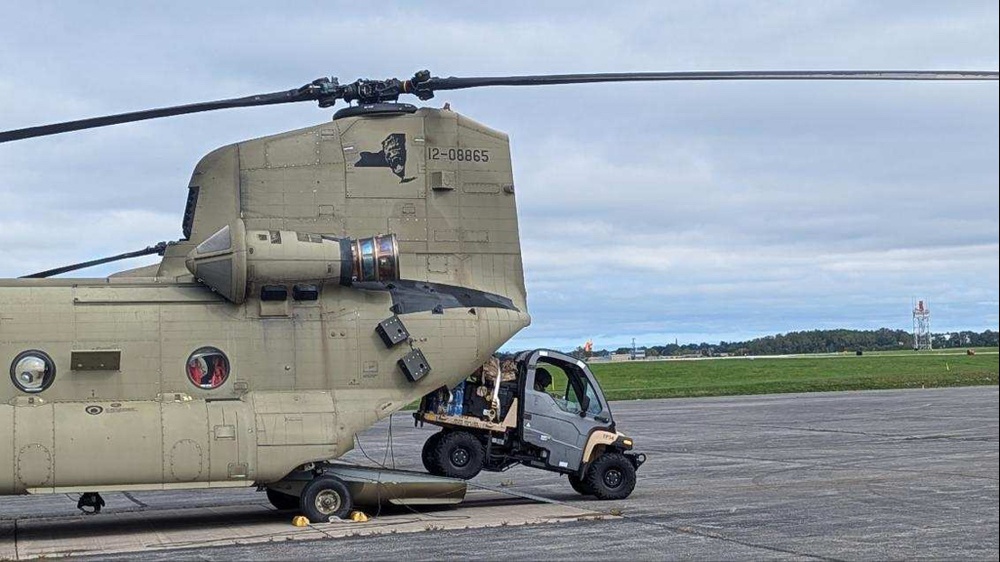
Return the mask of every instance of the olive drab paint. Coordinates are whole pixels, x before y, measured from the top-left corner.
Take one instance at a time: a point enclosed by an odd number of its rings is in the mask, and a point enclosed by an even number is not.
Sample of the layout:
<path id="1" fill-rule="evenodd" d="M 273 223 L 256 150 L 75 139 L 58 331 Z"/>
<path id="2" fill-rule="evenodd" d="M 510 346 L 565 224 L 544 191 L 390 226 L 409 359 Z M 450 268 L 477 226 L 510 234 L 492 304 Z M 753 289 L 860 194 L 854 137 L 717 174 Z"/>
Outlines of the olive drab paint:
<path id="1" fill-rule="evenodd" d="M 317 126 L 230 145 L 204 156 L 191 177 L 183 228 L 187 238 L 168 246 L 160 264 L 117 273 L 105 279 L 0 279 L 0 361 L 12 375 L 0 388 L 0 494 L 246 486 L 276 482 L 304 463 L 339 457 L 352 448 L 354 435 L 430 391 L 464 378 L 528 323 L 508 137 L 449 110 L 423 108 L 413 112 L 343 117 Z M 402 338 L 385 337 L 385 326 L 397 326 Z M 412 382 L 404 369 L 429 369 Z"/>

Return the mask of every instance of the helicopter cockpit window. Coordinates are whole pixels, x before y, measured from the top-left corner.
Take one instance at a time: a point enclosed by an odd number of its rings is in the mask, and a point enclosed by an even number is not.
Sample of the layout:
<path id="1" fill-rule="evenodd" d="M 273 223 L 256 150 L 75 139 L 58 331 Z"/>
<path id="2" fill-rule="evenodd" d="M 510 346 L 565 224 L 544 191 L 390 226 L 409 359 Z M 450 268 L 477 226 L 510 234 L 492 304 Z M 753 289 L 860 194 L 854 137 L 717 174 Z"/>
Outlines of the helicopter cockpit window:
<path id="1" fill-rule="evenodd" d="M 232 246 L 231 234 L 229 225 L 227 225 L 197 246 L 197 254 L 205 254 L 227 250 Z"/>
<path id="2" fill-rule="evenodd" d="M 56 372 L 54 362 L 46 353 L 36 350 L 28 350 L 17 355 L 11 365 L 10 374 L 13 383 L 20 391 L 31 393 L 40 393 L 51 385 L 55 377 Z"/>
<path id="3" fill-rule="evenodd" d="M 203 347 L 193 352 L 186 364 L 187 375 L 190 381 L 200 388 L 207 390 L 215 389 L 224 384 L 230 374 L 230 364 L 225 354 L 219 349 L 212 347 Z"/>

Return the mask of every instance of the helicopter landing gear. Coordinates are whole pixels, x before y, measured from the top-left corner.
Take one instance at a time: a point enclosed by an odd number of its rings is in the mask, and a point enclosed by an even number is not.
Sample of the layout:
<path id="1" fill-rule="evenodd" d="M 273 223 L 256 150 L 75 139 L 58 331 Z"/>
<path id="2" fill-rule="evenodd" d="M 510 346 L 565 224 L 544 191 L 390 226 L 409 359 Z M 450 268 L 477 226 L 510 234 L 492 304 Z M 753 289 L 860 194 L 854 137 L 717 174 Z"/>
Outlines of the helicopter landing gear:
<path id="1" fill-rule="evenodd" d="M 83 512 L 89 514 L 99 514 L 102 508 L 106 503 L 98 492 L 89 492 L 81 494 L 76 507 Z"/>
<path id="2" fill-rule="evenodd" d="M 313 523 L 328 522 L 333 518 L 346 518 L 353 508 L 353 502 L 349 489 L 343 481 L 336 477 L 319 474 L 305 485 L 299 498 L 301 512 Z"/>

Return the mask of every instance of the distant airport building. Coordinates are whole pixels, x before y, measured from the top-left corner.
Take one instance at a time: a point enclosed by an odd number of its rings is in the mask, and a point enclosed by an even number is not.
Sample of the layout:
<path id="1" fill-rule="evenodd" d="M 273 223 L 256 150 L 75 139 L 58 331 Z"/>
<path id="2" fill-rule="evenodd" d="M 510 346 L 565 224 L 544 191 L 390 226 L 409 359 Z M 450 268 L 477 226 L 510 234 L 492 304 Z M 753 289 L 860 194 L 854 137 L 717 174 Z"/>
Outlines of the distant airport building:
<path id="1" fill-rule="evenodd" d="M 615 362 L 639 360 L 645 360 L 647 357 L 645 349 L 634 349 L 624 353 L 612 353 L 609 357 L 610 361 Z"/>

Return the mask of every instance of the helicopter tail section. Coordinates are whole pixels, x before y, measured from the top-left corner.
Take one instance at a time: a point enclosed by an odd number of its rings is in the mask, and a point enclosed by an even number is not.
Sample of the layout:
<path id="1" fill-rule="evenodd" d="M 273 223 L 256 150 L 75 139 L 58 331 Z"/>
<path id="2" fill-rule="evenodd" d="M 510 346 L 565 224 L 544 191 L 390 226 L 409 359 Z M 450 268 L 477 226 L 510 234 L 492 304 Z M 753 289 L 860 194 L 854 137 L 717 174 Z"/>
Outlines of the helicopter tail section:
<path id="1" fill-rule="evenodd" d="M 239 143 L 215 151 L 204 158 L 192 175 L 184 221 L 185 241 L 170 247 L 157 275 L 164 277 L 186 276 L 185 255 L 234 219 L 242 218 L 248 230 L 302 232 L 335 237 L 358 238 L 394 233 L 399 245 L 401 279 L 449 287 L 468 288 L 524 312 L 526 301 L 508 136 L 446 109 L 425 108 L 410 112 L 342 117 L 318 126 Z"/>

